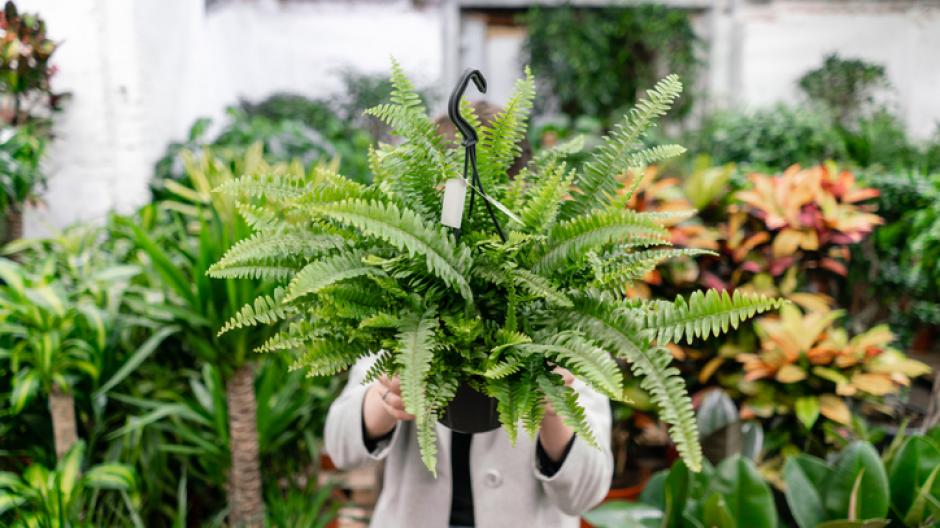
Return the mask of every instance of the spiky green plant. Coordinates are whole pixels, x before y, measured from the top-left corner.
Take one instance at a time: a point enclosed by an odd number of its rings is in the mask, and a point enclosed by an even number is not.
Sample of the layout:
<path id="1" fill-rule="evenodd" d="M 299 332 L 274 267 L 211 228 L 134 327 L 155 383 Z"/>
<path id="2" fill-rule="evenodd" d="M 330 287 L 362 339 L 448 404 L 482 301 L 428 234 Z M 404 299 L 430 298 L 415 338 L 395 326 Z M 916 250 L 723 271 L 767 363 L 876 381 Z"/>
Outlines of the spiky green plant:
<path id="1" fill-rule="evenodd" d="M 670 256 L 664 214 L 627 210 L 622 176 L 684 150 L 678 145 L 642 149 L 641 138 L 682 92 L 678 77 L 670 76 L 658 83 L 605 139 L 582 172 L 566 167 L 564 151 L 543 153 L 513 179 L 506 173 L 521 147 L 535 86 L 528 70 L 502 113 L 484 127 L 464 104 L 464 113 L 480 132 L 480 177 L 492 197 L 514 210 L 521 224 L 500 213 L 508 234 L 503 242 L 480 207 L 466 217 L 460 240 L 439 223 L 442 181 L 460 176 L 460 146 L 443 139 L 399 65 L 393 64 L 391 102 L 368 111 L 388 124 L 403 141 L 379 146 L 370 153 L 374 183 L 362 186 L 323 166 L 309 177 L 251 173 L 219 190 L 252 199 L 240 209 L 257 234 L 234 248 L 209 271 L 212 277 L 267 277 L 284 282 L 284 287 L 246 306 L 222 330 L 278 321 L 282 328 L 260 351 L 290 350 L 298 355 L 293 367 L 307 369 L 311 375 L 331 375 L 346 368 L 374 351 L 380 356 L 371 374 L 399 375 L 406 409 L 415 416 L 423 462 L 435 472 L 436 440 L 433 425 L 461 382 L 497 398 L 500 421 L 514 441 L 520 425 L 532 435 L 538 430 L 546 399 L 583 440 L 597 444 L 574 393 L 552 369 L 560 365 L 606 396 L 622 401 L 624 380 L 618 361 L 627 362 L 650 394 L 689 468 L 699 469 L 702 459 L 690 397 L 664 346 L 671 341 L 716 335 L 779 303 L 775 299 L 713 292 L 674 301 L 623 299 L 622 286 Z"/>

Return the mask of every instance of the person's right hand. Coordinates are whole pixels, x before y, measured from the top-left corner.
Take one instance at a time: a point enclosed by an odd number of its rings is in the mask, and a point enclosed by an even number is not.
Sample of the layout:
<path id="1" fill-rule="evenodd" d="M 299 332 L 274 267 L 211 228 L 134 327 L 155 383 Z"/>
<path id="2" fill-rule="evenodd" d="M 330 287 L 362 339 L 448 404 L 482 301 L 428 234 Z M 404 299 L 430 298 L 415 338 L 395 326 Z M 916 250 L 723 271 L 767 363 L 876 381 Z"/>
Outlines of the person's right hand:
<path id="1" fill-rule="evenodd" d="M 371 438 L 378 438 L 385 435 L 394 428 L 398 421 L 405 420 L 414 420 L 414 416 L 406 412 L 400 389 L 400 379 L 396 376 L 392 378 L 383 375 L 367 389 L 363 406 L 363 420 L 367 434 Z"/>

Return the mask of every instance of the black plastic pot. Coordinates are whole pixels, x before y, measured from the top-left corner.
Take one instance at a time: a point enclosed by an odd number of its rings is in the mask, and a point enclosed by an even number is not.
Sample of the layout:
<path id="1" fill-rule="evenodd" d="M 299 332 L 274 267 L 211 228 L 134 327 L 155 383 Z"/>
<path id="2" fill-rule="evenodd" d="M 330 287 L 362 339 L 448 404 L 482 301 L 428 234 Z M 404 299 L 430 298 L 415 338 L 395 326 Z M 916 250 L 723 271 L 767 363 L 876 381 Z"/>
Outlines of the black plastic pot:
<path id="1" fill-rule="evenodd" d="M 439 420 L 445 426 L 455 431 L 469 434 L 482 433 L 497 429 L 500 425 L 498 418 L 497 400 L 485 394 L 479 392 L 465 384 L 459 385 L 454 398 L 450 402 Z"/>

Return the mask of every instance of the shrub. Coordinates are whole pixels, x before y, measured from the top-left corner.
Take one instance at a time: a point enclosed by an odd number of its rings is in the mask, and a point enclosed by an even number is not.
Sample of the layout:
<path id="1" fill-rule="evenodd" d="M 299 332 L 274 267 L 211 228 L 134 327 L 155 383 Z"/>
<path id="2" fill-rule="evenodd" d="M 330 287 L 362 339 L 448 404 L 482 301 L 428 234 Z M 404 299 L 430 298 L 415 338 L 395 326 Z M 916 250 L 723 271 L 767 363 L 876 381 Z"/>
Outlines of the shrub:
<path id="1" fill-rule="evenodd" d="M 546 85 L 546 91 L 557 103 L 563 113 L 576 117 L 587 115 L 599 118 L 610 126 L 623 111 L 639 99 L 643 88 L 651 85 L 666 71 L 675 72 L 693 86 L 699 63 L 695 56 L 698 39 L 694 33 L 688 11 L 655 5 L 642 5 L 634 7 L 578 8 L 569 6 L 550 8 L 535 7 L 522 17 L 529 30 L 525 46 L 533 70 Z M 686 115 L 694 101 L 687 96 L 675 107 L 678 115 Z"/>

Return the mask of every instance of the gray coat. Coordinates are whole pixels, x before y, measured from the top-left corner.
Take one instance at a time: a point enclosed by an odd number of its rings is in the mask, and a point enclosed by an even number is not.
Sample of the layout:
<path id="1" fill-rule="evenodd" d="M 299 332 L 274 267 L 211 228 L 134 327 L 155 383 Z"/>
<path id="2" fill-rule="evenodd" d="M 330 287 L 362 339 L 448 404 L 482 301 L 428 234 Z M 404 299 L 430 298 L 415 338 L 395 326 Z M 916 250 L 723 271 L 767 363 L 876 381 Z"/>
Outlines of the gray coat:
<path id="1" fill-rule="evenodd" d="M 480 528 L 518 528 L 530 526 L 566 528 L 579 527 L 579 515 L 602 501 L 608 491 L 613 471 L 613 460 L 610 448 L 611 414 L 608 400 L 576 380 L 574 384 L 589 421 L 603 450 L 595 449 L 577 436 L 560 469 L 550 477 L 540 473 L 537 463 L 535 440 L 521 430 L 514 448 L 503 428 L 473 436 L 470 453 L 471 484 L 476 525 Z M 444 528 L 448 526 L 452 489 L 449 430 L 437 423 L 438 452 L 436 481 L 421 461 L 413 422 L 399 422 L 389 440 L 370 453 L 365 446 L 362 429 L 363 400 L 367 387 L 361 383 L 371 361 L 365 359 L 352 368 L 346 388 L 330 408 L 325 427 L 325 447 L 337 468 L 348 469 L 378 460 L 385 460 L 383 488 L 373 515 L 371 526 L 386 528 Z"/>

